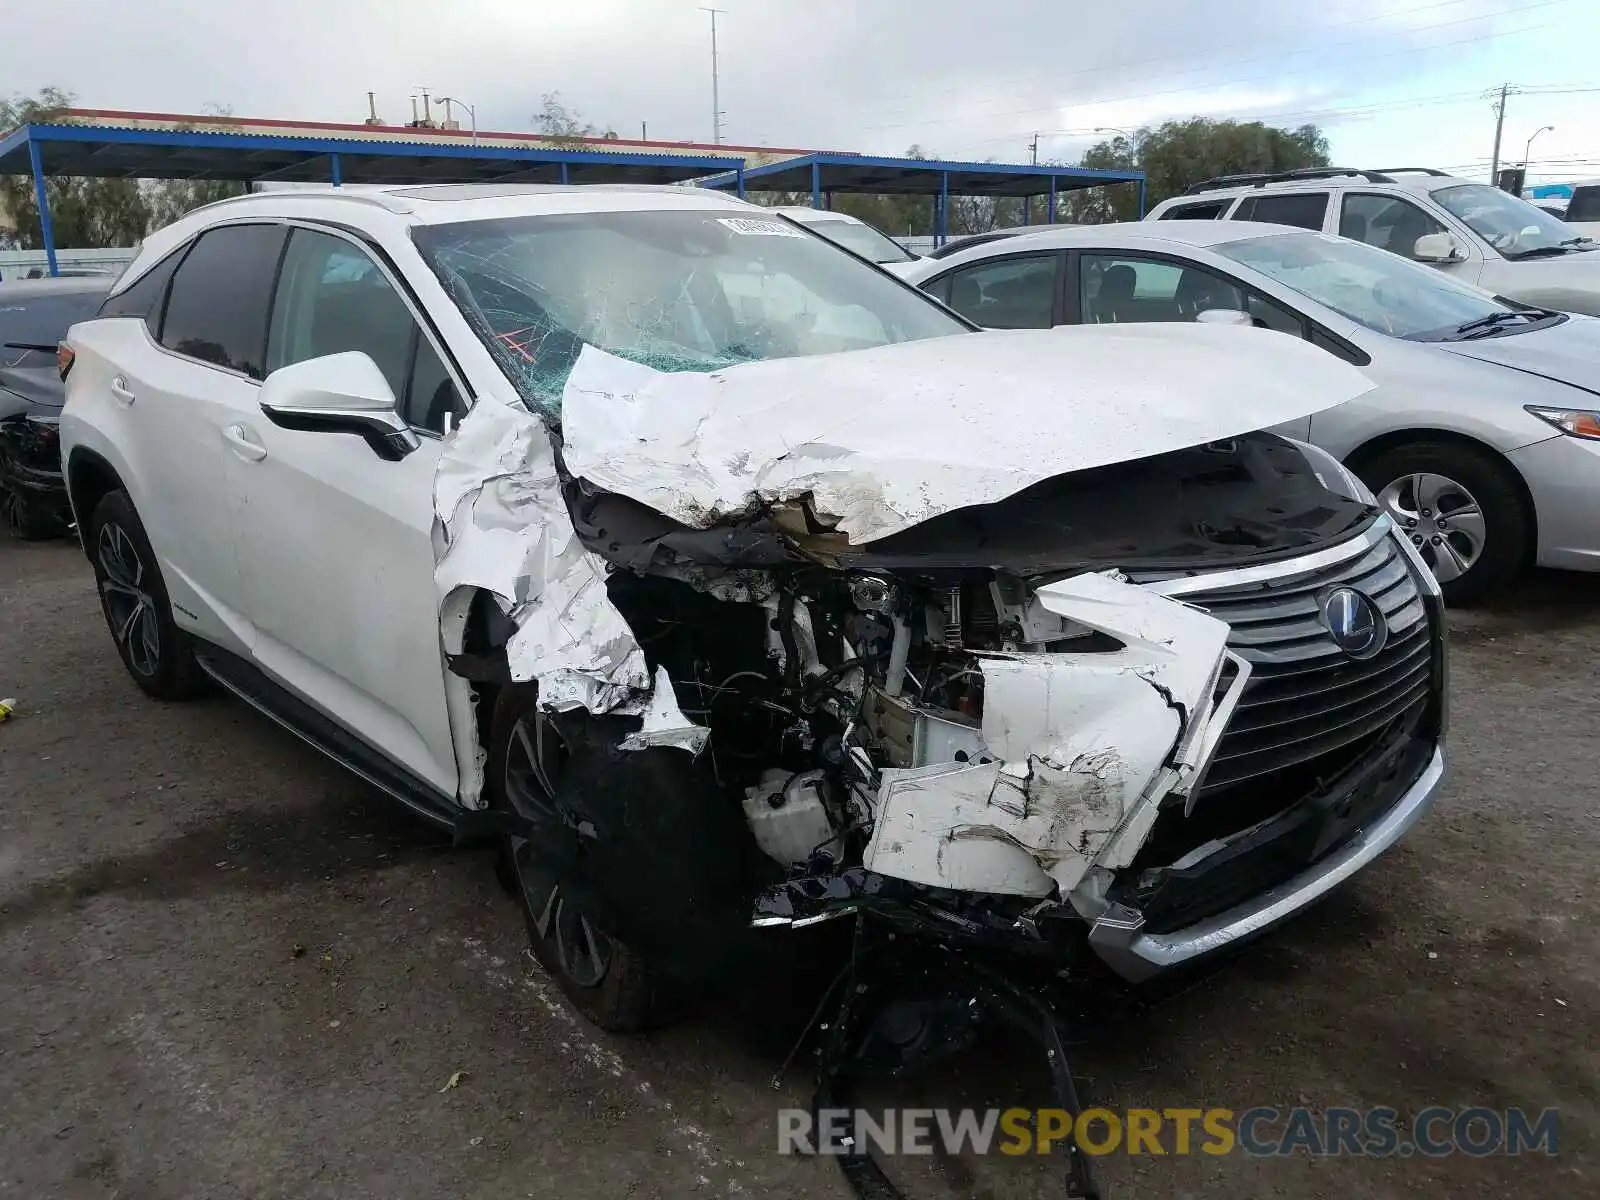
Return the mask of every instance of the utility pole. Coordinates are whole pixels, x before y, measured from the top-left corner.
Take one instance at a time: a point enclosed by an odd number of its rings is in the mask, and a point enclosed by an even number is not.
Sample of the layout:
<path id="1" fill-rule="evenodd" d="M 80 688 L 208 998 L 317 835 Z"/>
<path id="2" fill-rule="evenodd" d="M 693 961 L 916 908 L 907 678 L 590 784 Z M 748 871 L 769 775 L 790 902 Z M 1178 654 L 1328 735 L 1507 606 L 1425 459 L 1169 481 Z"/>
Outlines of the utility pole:
<path id="1" fill-rule="evenodd" d="M 1507 98 L 1510 88 L 1509 84 L 1503 83 L 1499 89 L 1496 107 L 1496 120 L 1490 179 L 1490 185 L 1498 186 L 1501 141 Z"/>
<path id="2" fill-rule="evenodd" d="M 1039 134 L 1036 130 L 1032 137 L 1030 152 L 1030 163 L 1037 166 L 1038 160 L 1038 152 Z"/>
<path id="3" fill-rule="evenodd" d="M 641 141 L 648 141 L 648 137 L 647 122 L 641 121 Z"/>
<path id="4" fill-rule="evenodd" d="M 717 35 L 716 19 L 719 13 L 725 14 L 726 10 L 722 10 L 714 7 L 700 6 L 702 11 L 710 13 L 711 29 L 711 50 L 713 101 L 713 136 L 714 144 L 721 144 L 721 116 L 719 90 Z"/>

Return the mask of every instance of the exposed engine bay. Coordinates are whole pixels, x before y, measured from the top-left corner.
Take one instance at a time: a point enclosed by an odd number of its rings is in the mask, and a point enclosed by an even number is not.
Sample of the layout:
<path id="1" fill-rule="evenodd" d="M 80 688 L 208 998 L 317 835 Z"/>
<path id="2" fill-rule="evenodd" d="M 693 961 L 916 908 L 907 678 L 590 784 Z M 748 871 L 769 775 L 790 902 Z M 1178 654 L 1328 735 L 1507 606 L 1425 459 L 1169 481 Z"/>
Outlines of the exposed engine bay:
<path id="1" fill-rule="evenodd" d="M 557 426 L 511 404 L 479 403 L 447 445 L 436 486 L 442 630 L 452 672 L 463 680 L 533 684 L 576 765 L 559 820 L 524 834 L 543 847 L 568 896 L 621 937 L 690 979 L 705 979 L 750 937 L 852 915 L 873 918 L 941 947 L 996 951 L 1061 972 L 1091 923 L 1114 909 L 1162 813 L 1188 815 L 1252 667 L 1229 647 L 1229 623 L 1146 584 L 1306 555 L 1355 539 L 1381 517 L 1335 478 L 1337 462 L 1269 433 L 1238 433 L 1336 403 L 1369 387 L 1358 374 L 1290 338 L 1267 338 L 1247 414 L 1224 412 L 1206 388 L 1232 370 L 1232 331 L 1195 325 L 1174 331 L 1039 335 L 1028 385 L 1053 393 L 1048 359 L 1084 369 L 1086 353 L 1123 361 L 1134 340 L 1147 355 L 1218 356 L 1198 384 L 1152 362 L 1151 407 L 1125 406 L 1122 429 L 1025 431 L 962 446 L 1003 404 L 905 410 L 911 374 L 989 387 L 998 364 L 1017 364 L 1019 341 L 984 335 L 677 377 L 582 351 Z M 950 976 L 1050 1044 L 1060 1036 L 1036 995 L 964 958 Z M 902 383 L 861 422 L 850 406 L 871 389 L 880 360 Z M 804 407 L 786 390 L 802 379 L 820 396 L 836 370 L 838 402 Z M 481 761 L 463 755 L 463 803 L 480 805 Z M 834 1068 L 862 1049 L 835 1041 Z M 1182 869 L 1199 850 L 1179 845 L 1172 865 Z"/>

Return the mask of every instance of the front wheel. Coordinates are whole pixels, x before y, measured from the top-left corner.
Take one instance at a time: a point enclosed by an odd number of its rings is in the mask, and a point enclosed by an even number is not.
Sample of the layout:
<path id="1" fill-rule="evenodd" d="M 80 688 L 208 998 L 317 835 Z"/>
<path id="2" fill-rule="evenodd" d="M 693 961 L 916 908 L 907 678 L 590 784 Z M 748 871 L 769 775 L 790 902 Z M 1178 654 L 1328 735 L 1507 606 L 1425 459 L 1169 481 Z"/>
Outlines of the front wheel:
<path id="1" fill-rule="evenodd" d="M 11 533 L 20 540 L 30 541 L 43 540 L 59 536 L 66 532 L 67 525 L 55 515 L 39 508 L 22 493 L 0 486 L 0 516 Z"/>
<path id="2" fill-rule="evenodd" d="M 1362 464 L 1358 472 L 1402 533 L 1413 541 L 1451 604 L 1472 604 L 1506 587 L 1521 573 L 1536 535 L 1533 517 L 1509 465 L 1490 451 L 1456 443 L 1420 441 L 1390 448 Z"/>
<path id="3" fill-rule="evenodd" d="M 501 847 L 500 877 L 520 903 L 534 956 L 582 1013 L 601 1028 L 626 1033 L 659 1024 L 668 1014 L 661 977 L 635 950 L 604 928 L 601 922 L 564 891 L 554 872 L 542 862 L 541 848 L 529 837 L 507 836 Z M 511 687 L 498 696 L 492 723 L 487 769 L 491 803 L 548 832 L 560 830 L 565 824 L 556 804 L 557 791 L 571 755 L 552 715 L 539 709 L 533 688 Z"/>

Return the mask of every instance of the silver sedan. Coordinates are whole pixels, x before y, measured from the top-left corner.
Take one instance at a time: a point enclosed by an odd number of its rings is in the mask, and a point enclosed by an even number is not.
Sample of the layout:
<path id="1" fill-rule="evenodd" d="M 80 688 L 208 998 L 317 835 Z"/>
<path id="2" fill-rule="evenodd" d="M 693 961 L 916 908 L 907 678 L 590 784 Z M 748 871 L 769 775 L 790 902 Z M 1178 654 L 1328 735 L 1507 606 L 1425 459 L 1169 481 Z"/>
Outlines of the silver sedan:
<path id="1" fill-rule="evenodd" d="M 1363 243 L 1283 226 L 1244 222 L 1173 221 L 1045 229 L 1000 239 L 917 265 L 908 278 L 971 320 L 987 328 L 1034 328 L 1087 322 L 1222 321 L 1304 338 L 1362 368 L 1379 386 L 1357 399 L 1278 430 L 1330 450 L 1362 478 L 1416 543 L 1452 601 L 1470 601 L 1498 589 L 1528 564 L 1600 571 L 1600 319 L 1520 306 Z"/>

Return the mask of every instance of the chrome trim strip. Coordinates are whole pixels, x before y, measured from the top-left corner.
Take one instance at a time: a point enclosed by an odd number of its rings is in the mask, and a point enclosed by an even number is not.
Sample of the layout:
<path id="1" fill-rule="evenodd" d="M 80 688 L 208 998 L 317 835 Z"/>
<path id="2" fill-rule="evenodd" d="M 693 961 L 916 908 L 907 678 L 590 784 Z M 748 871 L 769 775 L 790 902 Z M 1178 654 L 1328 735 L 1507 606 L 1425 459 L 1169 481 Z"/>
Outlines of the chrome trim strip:
<path id="1" fill-rule="evenodd" d="M 1399 840 L 1427 812 L 1444 775 L 1443 750 L 1437 747 L 1422 774 L 1388 812 L 1342 848 L 1287 881 L 1236 907 L 1184 930 L 1160 934 L 1142 932 L 1143 916 L 1124 906 L 1115 906 L 1095 921 L 1088 937 L 1099 957 L 1124 978 L 1135 983 L 1220 950 L 1238 940 L 1257 934 L 1288 918 L 1351 877 Z"/>
<path id="2" fill-rule="evenodd" d="M 1301 557 L 1227 571 L 1208 572 L 1198 575 L 1152 582 L 1144 585 L 1148 590 L 1172 597 L 1223 590 L 1248 584 L 1279 581 L 1314 572 L 1347 561 L 1371 550 L 1389 536 L 1393 522 L 1384 514 L 1355 537 L 1338 545 Z"/>

